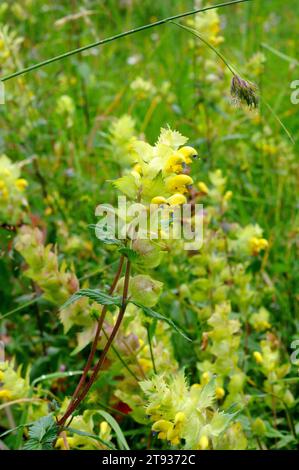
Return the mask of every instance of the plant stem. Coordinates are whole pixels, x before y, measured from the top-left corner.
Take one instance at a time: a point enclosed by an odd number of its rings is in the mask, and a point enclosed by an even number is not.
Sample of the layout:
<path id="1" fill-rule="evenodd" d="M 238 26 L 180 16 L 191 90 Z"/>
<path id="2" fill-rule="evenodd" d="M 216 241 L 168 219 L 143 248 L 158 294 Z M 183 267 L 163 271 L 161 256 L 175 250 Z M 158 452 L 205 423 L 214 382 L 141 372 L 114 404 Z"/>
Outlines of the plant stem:
<path id="1" fill-rule="evenodd" d="M 147 332 L 147 334 L 149 346 L 151 358 L 152 363 L 154 372 L 157 376 L 157 371 L 155 363 L 153 351 L 151 338 L 150 329 L 149 325 L 146 326 Z"/>
<path id="2" fill-rule="evenodd" d="M 107 310 L 107 306 L 103 306 L 102 310 L 101 315 L 97 323 L 97 327 L 95 337 L 93 341 L 89 356 L 86 364 L 84 368 L 83 373 L 77 386 L 73 394 L 69 407 L 70 407 L 76 398 L 85 382 L 88 373 L 92 365 L 92 363 L 97 347 L 99 338 L 103 325 Z M 123 266 L 124 260 L 124 256 L 121 256 L 118 269 L 112 284 L 110 288 L 109 292 L 110 296 L 114 291 L 121 274 Z"/>
<path id="3" fill-rule="evenodd" d="M 202 36 L 199 34 L 194 30 L 193 29 L 176 22 L 172 21 L 171 22 L 171 23 L 187 31 L 199 39 L 208 47 L 222 60 L 225 65 L 233 75 L 234 77 L 236 74 L 236 72 L 223 55 L 222 53 L 221 53 Z"/>
<path id="4" fill-rule="evenodd" d="M 125 313 L 127 302 L 129 283 L 131 262 L 127 260 L 124 285 L 123 291 L 122 302 L 117 319 L 111 334 L 106 344 L 104 349 L 101 354 L 99 359 L 89 380 L 83 389 L 80 394 L 78 394 L 73 403 L 71 403 L 68 409 L 63 416 L 57 423 L 60 428 L 61 428 L 65 425 L 66 421 L 72 414 L 86 396 L 91 387 L 95 381 L 102 366 L 112 343 L 118 331 Z"/>
<path id="5" fill-rule="evenodd" d="M 203 12 L 236 4 L 247 2 L 252 0 L 236 0 L 190 11 L 180 14 L 165 18 L 156 22 L 144 25 L 125 32 L 120 33 L 111 37 L 101 40 L 95 42 L 87 45 L 67 52 L 30 66 L 26 68 L 20 70 L 12 74 L 2 77 L 0 81 L 4 82 L 11 79 L 55 62 L 90 49 L 136 33 L 152 28 L 162 25 L 171 21 L 193 15 L 197 13 Z"/>

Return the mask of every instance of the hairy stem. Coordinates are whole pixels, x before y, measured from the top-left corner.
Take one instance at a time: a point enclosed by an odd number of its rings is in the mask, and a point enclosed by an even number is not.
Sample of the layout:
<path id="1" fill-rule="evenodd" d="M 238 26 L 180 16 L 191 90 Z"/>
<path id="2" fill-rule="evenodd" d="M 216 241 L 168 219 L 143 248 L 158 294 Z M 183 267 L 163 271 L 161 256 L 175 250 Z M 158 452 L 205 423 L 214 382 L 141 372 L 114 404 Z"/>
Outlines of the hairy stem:
<path id="1" fill-rule="evenodd" d="M 65 425 L 66 421 L 73 413 L 86 396 L 91 387 L 97 378 L 99 371 L 100 371 L 108 352 L 121 324 L 126 309 L 127 303 L 128 292 L 130 275 L 130 270 L 131 264 L 129 260 L 127 260 L 125 278 L 123 291 L 122 302 L 117 319 L 111 334 L 106 344 L 104 349 L 101 354 L 99 359 L 89 380 L 75 399 L 61 419 L 57 423 L 59 427 L 63 427 Z"/>
<path id="2" fill-rule="evenodd" d="M 103 325 L 107 310 L 107 306 L 103 306 L 101 314 L 99 319 L 98 319 L 96 332 L 87 362 L 84 368 L 83 373 L 77 386 L 73 394 L 69 407 L 73 402 L 79 393 L 79 392 L 84 384 L 87 376 L 92 364 L 93 359 L 95 355 L 98 343 L 99 338 Z M 120 259 L 119 266 L 112 284 L 109 290 L 109 295 L 113 294 L 122 271 L 124 260 L 123 255 Z"/>

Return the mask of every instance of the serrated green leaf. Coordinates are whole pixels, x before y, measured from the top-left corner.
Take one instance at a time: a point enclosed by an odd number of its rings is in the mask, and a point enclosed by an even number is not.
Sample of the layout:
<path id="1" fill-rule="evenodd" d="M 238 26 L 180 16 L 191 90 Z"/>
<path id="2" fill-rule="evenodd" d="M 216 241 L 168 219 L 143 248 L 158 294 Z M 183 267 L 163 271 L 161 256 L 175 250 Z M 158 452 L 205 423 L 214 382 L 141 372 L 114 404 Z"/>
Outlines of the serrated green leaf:
<path id="1" fill-rule="evenodd" d="M 197 409 L 201 410 L 202 409 L 206 408 L 212 405 L 215 399 L 215 378 L 212 378 L 202 389 L 200 393 L 199 400 L 197 404 Z"/>
<path id="2" fill-rule="evenodd" d="M 164 195 L 166 191 L 165 186 L 165 182 L 160 172 L 154 179 L 149 179 L 151 178 L 145 179 L 145 177 L 142 181 L 142 195 L 143 199 L 150 202 L 154 197 Z"/>
<path id="3" fill-rule="evenodd" d="M 142 309 L 143 313 L 147 316 L 152 318 L 166 322 L 170 326 L 178 333 L 187 340 L 191 342 L 193 342 L 192 341 L 181 328 L 176 325 L 171 319 L 155 311 L 150 308 L 143 305 L 135 301 L 131 301 L 131 303 Z"/>
<path id="4" fill-rule="evenodd" d="M 81 289 L 78 291 L 69 298 L 61 308 L 61 310 L 67 307 L 79 299 L 83 297 L 86 297 L 100 304 L 101 305 L 115 305 L 120 306 L 121 302 L 121 298 L 109 295 L 97 289 Z"/>
<path id="5" fill-rule="evenodd" d="M 131 199 L 135 199 L 137 195 L 138 189 L 135 179 L 133 175 L 129 174 L 122 177 L 114 181 L 113 182 L 114 187 L 116 188 Z"/>
<path id="6" fill-rule="evenodd" d="M 53 448 L 53 444 L 56 438 L 57 438 L 58 428 L 56 424 L 52 415 L 47 415 L 34 422 L 29 428 L 29 440 L 24 444 L 23 448 L 26 450 L 50 450 Z"/>

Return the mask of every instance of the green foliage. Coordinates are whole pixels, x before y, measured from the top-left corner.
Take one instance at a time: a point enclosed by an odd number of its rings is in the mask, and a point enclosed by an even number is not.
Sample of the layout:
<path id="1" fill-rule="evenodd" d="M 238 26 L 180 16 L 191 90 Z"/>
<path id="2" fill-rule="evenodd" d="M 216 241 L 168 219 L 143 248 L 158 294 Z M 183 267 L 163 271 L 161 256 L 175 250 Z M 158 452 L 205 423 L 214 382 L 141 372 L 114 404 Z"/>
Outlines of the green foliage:
<path id="1" fill-rule="evenodd" d="M 53 415 L 49 415 L 41 418 L 35 422 L 30 425 L 29 430 L 29 438 L 23 447 L 24 450 L 51 450 L 55 441 L 57 437 L 57 427 Z"/>

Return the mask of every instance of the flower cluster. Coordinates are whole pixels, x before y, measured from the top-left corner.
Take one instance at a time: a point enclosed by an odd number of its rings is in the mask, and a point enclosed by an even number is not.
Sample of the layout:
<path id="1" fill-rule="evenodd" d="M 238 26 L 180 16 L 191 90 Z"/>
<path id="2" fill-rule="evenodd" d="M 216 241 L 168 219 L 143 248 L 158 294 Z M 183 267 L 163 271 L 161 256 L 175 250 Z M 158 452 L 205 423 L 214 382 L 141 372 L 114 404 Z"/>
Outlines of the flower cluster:
<path id="1" fill-rule="evenodd" d="M 157 435 L 159 439 L 168 441 L 176 448 L 184 442 L 184 448 L 189 449 L 200 450 L 217 449 L 219 440 L 229 426 L 234 416 L 234 415 L 220 411 L 214 407 L 215 397 L 215 385 L 214 380 L 209 381 L 206 385 L 195 384 L 190 387 L 186 384 L 186 380 L 182 371 L 167 379 L 164 375 L 156 376 L 152 379 L 141 383 L 141 386 L 148 399 L 148 403 L 145 411 L 153 422 L 152 429 Z M 241 432 L 239 438 L 239 442 L 245 440 Z"/>

